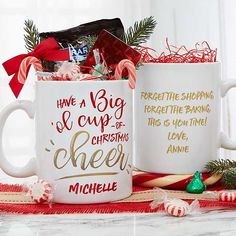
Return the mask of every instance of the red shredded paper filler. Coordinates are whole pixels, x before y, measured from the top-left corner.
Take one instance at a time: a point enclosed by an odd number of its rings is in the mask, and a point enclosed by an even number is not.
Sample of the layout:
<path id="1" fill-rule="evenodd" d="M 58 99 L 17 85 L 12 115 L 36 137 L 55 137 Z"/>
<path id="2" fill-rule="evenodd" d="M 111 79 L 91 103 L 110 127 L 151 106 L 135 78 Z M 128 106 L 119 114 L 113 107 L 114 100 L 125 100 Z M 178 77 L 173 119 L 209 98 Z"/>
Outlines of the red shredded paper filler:
<path id="1" fill-rule="evenodd" d="M 196 43 L 194 48 L 190 50 L 189 50 L 184 46 L 178 47 L 171 45 L 168 43 L 168 39 L 166 39 L 166 45 L 167 53 L 163 52 L 158 56 L 157 53 L 154 49 L 148 47 L 142 46 L 138 50 L 141 54 L 141 62 L 144 63 L 199 63 L 216 62 L 217 60 L 217 49 L 211 49 L 209 45 L 205 40 L 201 43 Z"/>

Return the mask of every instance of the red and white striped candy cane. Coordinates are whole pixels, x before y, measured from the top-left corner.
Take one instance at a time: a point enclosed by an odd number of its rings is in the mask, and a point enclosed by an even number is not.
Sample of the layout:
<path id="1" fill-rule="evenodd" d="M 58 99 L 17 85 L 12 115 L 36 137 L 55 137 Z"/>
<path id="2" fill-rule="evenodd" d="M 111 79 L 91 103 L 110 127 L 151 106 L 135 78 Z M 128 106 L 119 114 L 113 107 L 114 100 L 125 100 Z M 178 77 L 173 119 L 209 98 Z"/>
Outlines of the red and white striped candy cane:
<path id="1" fill-rule="evenodd" d="M 114 74 L 115 80 L 119 80 L 122 76 L 122 71 L 126 68 L 128 71 L 129 88 L 134 89 L 136 84 L 136 70 L 135 66 L 132 61 L 131 61 L 127 59 L 122 59 L 118 64 L 115 70 L 115 76 Z"/>
<path id="2" fill-rule="evenodd" d="M 193 174 L 187 175 L 164 174 L 153 173 L 143 172 L 139 171 L 141 172 L 134 172 L 133 175 L 133 184 L 139 186 L 154 188 L 152 187 L 158 187 L 168 189 L 180 190 L 184 190 L 187 188 L 186 187 L 193 177 Z M 203 180 L 204 184 L 208 187 L 212 187 L 219 186 L 221 185 L 220 179 L 221 180 L 222 175 L 212 175 L 208 173 L 202 173 Z"/>
<path id="3" fill-rule="evenodd" d="M 31 65 L 33 65 L 35 70 L 38 71 L 43 71 L 43 70 L 42 66 L 38 58 L 31 56 L 29 56 L 22 60 L 18 73 L 18 81 L 23 84 L 24 84 L 27 76 L 27 73 Z M 38 76 L 38 80 L 46 80 L 42 77 Z"/>
<path id="4" fill-rule="evenodd" d="M 225 191 L 221 191 L 218 193 L 218 197 L 219 201 L 226 202 L 236 202 L 236 190 L 231 190 L 233 191 L 228 190 L 228 192 L 226 189 Z"/>

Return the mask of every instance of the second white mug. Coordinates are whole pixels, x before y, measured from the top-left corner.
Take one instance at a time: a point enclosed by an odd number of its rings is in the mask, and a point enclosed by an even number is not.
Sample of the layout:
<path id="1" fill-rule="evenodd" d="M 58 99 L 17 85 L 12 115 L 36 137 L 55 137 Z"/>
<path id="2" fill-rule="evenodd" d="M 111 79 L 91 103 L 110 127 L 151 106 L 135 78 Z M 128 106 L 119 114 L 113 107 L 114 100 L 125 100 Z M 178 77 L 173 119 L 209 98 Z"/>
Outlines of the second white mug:
<path id="1" fill-rule="evenodd" d="M 220 147 L 228 149 L 236 149 L 236 143 L 225 136 L 221 130 L 221 99 L 227 92 L 231 88 L 236 86 L 236 80 L 221 81 L 221 63 L 187 63 L 183 64 L 165 63 L 158 63 L 156 64 L 144 64 L 137 73 L 137 83 L 134 100 L 135 106 L 135 167 L 144 171 L 159 173 L 178 174 L 191 174 L 198 170 L 202 172 L 207 162 L 211 160 L 219 158 L 219 151 Z"/>

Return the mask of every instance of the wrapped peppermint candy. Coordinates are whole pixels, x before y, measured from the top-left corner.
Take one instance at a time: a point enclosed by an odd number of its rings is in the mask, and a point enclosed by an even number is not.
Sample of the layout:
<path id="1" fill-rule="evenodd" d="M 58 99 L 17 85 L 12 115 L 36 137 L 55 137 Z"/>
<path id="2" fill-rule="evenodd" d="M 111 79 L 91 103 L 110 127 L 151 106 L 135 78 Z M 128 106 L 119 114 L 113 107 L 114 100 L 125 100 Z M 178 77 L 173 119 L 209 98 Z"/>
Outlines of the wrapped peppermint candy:
<path id="1" fill-rule="evenodd" d="M 219 191 L 205 191 L 204 194 L 211 195 L 215 199 L 222 202 L 236 202 L 236 190 L 223 190 Z"/>
<path id="2" fill-rule="evenodd" d="M 177 217 L 182 217 L 187 215 L 192 214 L 198 211 L 199 211 L 200 207 L 198 200 L 195 200 L 190 204 L 183 200 L 179 199 L 174 199 L 168 198 L 166 192 L 163 190 L 159 188 L 155 188 L 158 192 L 158 198 L 155 199 L 150 205 L 151 209 L 154 209 L 163 204 L 164 206 L 164 210 L 166 214 Z"/>
<path id="3" fill-rule="evenodd" d="M 36 74 L 39 78 L 43 78 L 43 80 L 65 81 L 75 81 L 94 80 L 99 80 L 100 78 L 101 77 L 96 75 L 83 73 L 80 70 L 80 65 L 77 64 L 73 62 L 69 62 L 65 61 L 58 65 L 58 70 L 55 72 L 37 72 Z"/>
<path id="4" fill-rule="evenodd" d="M 33 184 L 29 186 L 28 192 L 31 197 L 33 201 L 39 204 L 46 202 L 49 203 L 52 199 L 52 195 L 53 189 L 51 185 L 46 181 L 42 179 L 40 179 L 34 183 Z"/>
<path id="5" fill-rule="evenodd" d="M 60 67 L 59 67 L 57 72 L 52 73 L 52 79 L 55 80 L 69 80 L 73 81 L 77 80 L 78 77 L 80 72 L 80 66 L 77 64 L 72 62 L 68 62 L 66 61 L 62 63 Z"/>
<path id="6" fill-rule="evenodd" d="M 236 202 L 236 190 L 221 190 L 223 191 L 219 191 L 218 194 L 218 200 L 224 202 Z"/>

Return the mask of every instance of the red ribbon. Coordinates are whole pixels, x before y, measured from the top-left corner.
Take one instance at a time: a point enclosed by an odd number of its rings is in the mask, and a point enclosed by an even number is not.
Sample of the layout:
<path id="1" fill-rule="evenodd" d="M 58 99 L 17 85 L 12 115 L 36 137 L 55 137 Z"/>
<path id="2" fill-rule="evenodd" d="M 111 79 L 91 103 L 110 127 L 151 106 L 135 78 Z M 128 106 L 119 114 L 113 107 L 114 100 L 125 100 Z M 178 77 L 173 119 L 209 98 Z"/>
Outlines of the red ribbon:
<path id="1" fill-rule="evenodd" d="M 9 76 L 14 74 L 9 84 L 16 98 L 18 97 L 23 86 L 18 80 L 18 71 L 21 63 L 23 59 L 29 56 L 33 56 L 39 59 L 41 59 L 51 61 L 62 61 L 69 60 L 69 51 L 67 50 L 62 50 L 60 46 L 56 40 L 51 37 L 43 41 L 35 47 L 33 51 L 27 54 L 21 54 L 12 58 L 8 60 L 2 64 L 5 70 Z M 28 76 L 28 72 L 27 70 L 27 74 Z"/>

